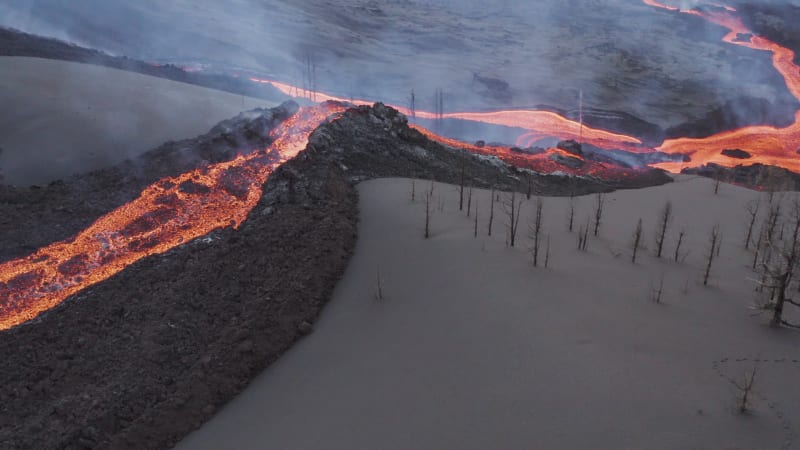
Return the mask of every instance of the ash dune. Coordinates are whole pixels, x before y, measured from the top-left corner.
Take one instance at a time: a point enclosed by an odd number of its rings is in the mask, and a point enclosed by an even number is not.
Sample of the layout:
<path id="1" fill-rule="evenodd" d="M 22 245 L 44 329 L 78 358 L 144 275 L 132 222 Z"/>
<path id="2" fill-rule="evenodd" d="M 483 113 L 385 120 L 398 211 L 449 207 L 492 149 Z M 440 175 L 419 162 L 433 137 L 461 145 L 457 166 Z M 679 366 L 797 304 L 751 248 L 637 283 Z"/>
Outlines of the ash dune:
<path id="1" fill-rule="evenodd" d="M 588 254 L 576 250 L 576 235 L 565 230 L 569 198 L 544 198 L 544 233 L 551 235 L 550 269 L 532 267 L 527 250 L 526 221 L 534 212 L 534 200 L 524 202 L 518 249 L 505 248 L 503 211 L 496 210 L 493 238 L 485 236 L 490 193 L 478 191 L 479 238 L 472 237 L 473 222 L 458 211 L 458 187 L 435 183 L 434 204 L 444 203 L 444 211 L 433 211 L 431 240 L 423 240 L 424 204 L 410 202 L 410 180 L 389 178 L 359 184 L 361 215 L 356 253 L 311 336 L 297 344 L 209 422 L 178 445 L 177 449 L 252 448 L 399 448 L 799 448 L 800 398 L 794 384 L 800 374 L 799 332 L 768 328 L 763 318 L 751 317 L 755 286 L 742 243 L 746 226 L 744 204 L 762 194 L 725 184 L 716 196 L 710 180 L 680 176 L 674 184 L 608 194 L 599 238 L 590 238 Z M 658 212 L 667 200 L 673 201 L 675 215 L 667 238 L 666 253 L 673 253 L 677 232 L 685 227 L 687 256 L 683 264 L 651 256 Z M 752 414 L 737 414 L 737 391 L 728 379 L 741 379 L 760 360 Z M 708 288 L 701 283 L 708 231 L 717 223 L 721 228 L 724 242 Z M 636 264 L 630 263 L 630 243 L 637 218 L 643 218 L 647 249 Z M 576 197 L 576 224 L 583 224 L 593 212 L 595 197 Z M 651 288 L 664 276 L 663 303 L 650 301 Z M 384 281 L 382 303 L 373 298 L 378 266 Z M 418 195 L 429 183 L 416 181 Z"/>
<path id="2" fill-rule="evenodd" d="M 22 185 L 44 183 L 80 172 L 110 166 L 165 142 L 195 136 L 204 132 L 217 123 L 246 109 L 274 106 L 268 102 L 172 81 L 99 66 L 33 58 L 0 57 L 0 104 L 14 106 L 1 108 L 0 116 L 0 167 L 6 183 Z"/>

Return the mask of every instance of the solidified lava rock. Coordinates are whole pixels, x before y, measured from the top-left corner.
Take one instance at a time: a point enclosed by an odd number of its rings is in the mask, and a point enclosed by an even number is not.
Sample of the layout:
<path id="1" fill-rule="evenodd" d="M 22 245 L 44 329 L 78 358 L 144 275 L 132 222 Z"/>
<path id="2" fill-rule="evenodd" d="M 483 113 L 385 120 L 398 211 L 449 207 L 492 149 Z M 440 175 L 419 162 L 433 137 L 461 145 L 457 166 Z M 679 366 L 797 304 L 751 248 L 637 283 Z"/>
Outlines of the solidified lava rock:
<path id="1" fill-rule="evenodd" d="M 753 156 L 748 152 L 740 149 L 725 149 L 721 151 L 722 155 L 737 159 L 748 159 Z"/>
<path id="2" fill-rule="evenodd" d="M 577 155 L 583 155 L 582 145 L 576 141 L 572 140 L 565 140 L 567 141 L 562 141 L 557 144 L 557 148 L 568 152 Z"/>
<path id="3" fill-rule="evenodd" d="M 585 162 L 580 159 L 575 157 L 565 156 L 561 154 L 556 153 L 549 156 L 549 159 L 555 162 L 570 168 L 573 169 L 577 169 L 583 166 Z"/>
<path id="4" fill-rule="evenodd" d="M 738 165 L 732 168 L 725 167 L 714 163 L 710 163 L 697 167 L 684 169 L 680 173 L 698 175 L 733 183 L 748 187 L 761 189 L 769 191 L 774 190 L 800 190 L 800 174 L 795 173 L 781 167 L 766 165 L 759 163 L 748 165 Z"/>

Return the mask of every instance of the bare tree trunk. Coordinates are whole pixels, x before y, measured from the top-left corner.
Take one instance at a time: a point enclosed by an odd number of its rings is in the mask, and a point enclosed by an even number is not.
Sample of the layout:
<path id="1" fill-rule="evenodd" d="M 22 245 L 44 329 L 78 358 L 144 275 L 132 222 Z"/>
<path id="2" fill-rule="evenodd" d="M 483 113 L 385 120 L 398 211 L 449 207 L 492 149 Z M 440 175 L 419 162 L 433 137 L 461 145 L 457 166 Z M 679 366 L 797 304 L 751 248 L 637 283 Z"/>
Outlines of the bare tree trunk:
<path id="1" fill-rule="evenodd" d="M 526 174 L 527 181 L 527 185 L 526 200 L 530 200 L 532 193 L 532 178 L 530 173 Z"/>
<path id="2" fill-rule="evenodd" d="M 511 191 L 507 200 L 504 204 L 505 211 L 508 217 L 507 232 L 508 230 L 508 242 L 511 247 L 515 247 L 516 236 L 519 223 L 522 200 L 518 202 L 516 199 L 516 191 Z"/>
<path id="3" fill-rule="evenodd" d="M 754 203 L 751 201 L 748 205 L 747 210 L 750 216 L 748 230 L 746 235 L 745 244 L 745 249 L 748 250 L 751 242 L 753 229 L 757 218 L 760 207 L 761 202 L 761 198 L 759 196 L 758 202 Z"/>
<path id="4" fill-rule="evenodd" d="M 717 249 L 718 242 L 719 236 L 719 228 L 715 225 L 712 229 L 710 236 L 710 248 L 708 252 L 708 255 L 706 267 L 704 275 L 703 284 L 707 285 L 711 271 L 712 265 Z"/>
<path id="5" fill-rule="evenodd" d="M 656 240 L 657 248 L 657 257 L 661 258 L 666 235 L 667 229 L 671 220 L 672 214 L 672 205 L 670 201 L 667 202 L 662 210 L 659 221 L 659 227 Z"/>
<path id="6" fill-rule="evenodd" d="M 469 188 L 468 193 L 468 200 L 467 217 L 470 217 L 471 213 L 471 211 L 472 197 L 473 189 L 472 184 Z"/>
<path id="7" fill-rule="evenodd" d="M 432 195 L 430 192 L 426 192 L 425 201 L 425 208 L 426 212 L 425 219 L 425 231 L 424 236 L 427 240 L 430 236 L 430 217 L 431 213 L 430 206 L 430 200 Z"/>
<path id="8" fill-rule="evenodd" d="M 682 229 L 679 233 L 678 239 L 675 251 L 674 258 L 675 262 L 678 262 L 680 257 L 680 250 L 686 231 Z"/>
<path id="9" fill-rule="evenodd" d="M 719 179 L 715 177 L 714 194 L 717 195 L 719 191 L 720 184 L 720 180 Z"/>
<path id="10" fill-rule="evenodd" d="M 478 206 L 476 203 L 474 222 L 474 237 L 477 238 L 478 232 Z"/>
<path id="11" fill-rule="evenodd" d="M 595 236 L 599 235 L 598 234 L 602 216 L 603 208 L 605 202 L 605 198 L 604 194 L 598 193 L 597 196 L 597 204 L 595 212 L 594 235 Z"/>
<path id="12" fill-rule="evenodd" d="M 568 227 L 569 233 L 573 231 L 574 220 L 575 208 L 574 200 L 574 196 L 570 195 L 570 208 L 568 220 Z"/>
<path id="13" fill-rule="evenodd" d="M 494 215 L 495 193 L 494 187 L 492 187 L 491 195 L 490 208 L 490 214 L 488 224 L 488 236 L 492 236 L 492 228 Z"/>
<path id="14" fill-rule="evenodd" d="M 633 245 L 632 258 L 632 263 L 636 264 L 636 259 L 638 250 L 640 243 L 642 232 L 642 219 L 640 218 L 637 224 L 634 235 Z"/>
<path id="15" fill-rule="evenodd" d="M 579 250 L 583 251 L 587 251 L 588 245 L 588 239 L 590 228 L 590 218 L 587 218 L 586 225 L 581 227 L 579 231 Z"/>
<path id="16" fill-rule="evenodd" d="M 411 201 L 414 202 L 415 202 L 415 180 L 412 180 L 411 198 Z"/>
<path id="17" fill-rule="evenodd" d="M 762 230 L 760 230 L 758 239 L 756 243 L 753 260 L 752 267 L 753 270 L 756 270 L 757 266 L 757 262 L 759 258 L 765 232 L 762 226 Z"/>
<path id="18" fill-rule="evenodd" d="M 538 266 L 538 261 L 541 231 L 541 224 L 543 208 L 543 202 L 541 197 L 537 197 L 536 206 L 536 211 L 533 223 L 529 223 L 529 236 L 533 241 L 533 246 L 531 250 L 534 268 Z"/>
<path id="19" fill-rule="evenodd" d="M 465 167 L 463 163 L 462 164 L 461 168 L 460 185 L 460 192 L 459 211 L 463 211 L 464 196 L 465 178 Z"/>
<path id="20" fill-rule="evenodd" d="M 549 268 L 550 252 L 550 236 L 548 233 L 546 244 L 545 263 L 545 268 Z"/>

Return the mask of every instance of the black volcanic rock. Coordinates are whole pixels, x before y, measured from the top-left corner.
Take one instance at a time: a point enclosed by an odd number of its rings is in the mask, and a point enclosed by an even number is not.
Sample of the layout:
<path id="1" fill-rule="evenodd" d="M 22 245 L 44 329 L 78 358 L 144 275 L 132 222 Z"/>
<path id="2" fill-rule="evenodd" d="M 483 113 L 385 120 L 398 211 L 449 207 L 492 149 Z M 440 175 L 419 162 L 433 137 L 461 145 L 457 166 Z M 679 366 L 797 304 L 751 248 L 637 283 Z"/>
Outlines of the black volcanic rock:
<path id="1" fill-rule="evenodd" d="M 576 155 L 583 155 L 582 145 L 576 141 L 572 140 L 565 140 L 567 141 L 562 141 L 557 144 L 557 148 Z"/>
<path id="2" fill-rule="evenodd" d="M 554 153 L 549 156 L 550 160 L 567 167 L 573 169 L 577 169 L 583 166 L 585 163 L 582 159 L 570 156 L 565 156 L 558 153 Z"/>
<path id="3" fill-rule="evenodd" d="M 748 152 L 740 149 L 725 149 L 721 151 L 722 155 L 732 158 L 737 159 L 748 159 L 753 156 Z"/>
<path id="4" fill-rule="evenodd" d="M 702 166 L 683 169 L 681 173 L 703 176 L 752 188 L 768 190 L 785 190 L 800 191 L 800 175 L 783 168 L 759 163 L 748 165 L 738 165 L 732 168 L 725 167 L 714 163 L 709 163 Z"/>

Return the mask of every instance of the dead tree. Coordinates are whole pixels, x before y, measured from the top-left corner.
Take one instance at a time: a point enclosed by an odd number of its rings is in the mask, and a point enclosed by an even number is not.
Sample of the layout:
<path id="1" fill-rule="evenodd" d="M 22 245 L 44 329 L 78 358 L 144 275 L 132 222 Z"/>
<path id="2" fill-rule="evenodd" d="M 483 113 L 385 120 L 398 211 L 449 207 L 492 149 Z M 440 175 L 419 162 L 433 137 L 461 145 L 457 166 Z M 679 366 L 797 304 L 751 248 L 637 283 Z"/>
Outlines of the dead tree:
<path id="1" fill-rule="evenodd" d="M 709 248 L 706 267 L 704 272 L 703 285 L 707 285 L 710 275 L 712 266 L 715 256 L 717 252 L 717 248 L 719 239 L 719 228 L 716 224 L 712 229 L 709 238 L 710 247 Z"/>
<path id="2" fill-rule="evenodd" d="M 678 262 L 680 257 L 680 250 L 686 233 L 685 229 L 682 229 L 679 233 L 677 242 L 675 250 L 674 258 L 675 262 Z"/>
<path id="3" fill-rule="evenodd" d="M 745 240 L 745 249 L 749 251 L 750 244 L 751 242 L 753 229 L 757 218 L 760 207 L 760 196 L 757 202 L 752 201 L 748 203 L 747 209 L 749 216 L 749 222 Z"/>
<path id="4" fill-rule="evenodd" d="M 468 198 L 467 217 L 471 217 L 471 212 L 472 198 L 473 188 L 471 184 L 468 191 Z"/>
<path id="5" fill-rule="evenodd" d="M 568 222 L 568 227 L 569 233 L 573 231 L 574 222 L 575 208 L 574 197 L 572 194 L 570 197 L 569 209 Z"/>
<path id="6" fill-rule="evenodd" d="M 651 285 L 651 300 L 656 303 L 661 303 L 663 293 L 664 283 L 664 277 L 663 272 L 660 277 L 657 285 Z"/>
<path id="7" fill-rule="evenodd" d="M 636 264 L 636 259 L 641 239 L 642 233 L 642 220 L 641 217 L 638 221 L 634 234 L 633 242 L 632 257 L 632 263 Z"/>
<path id="8" fill-rule="evenodd" d="M 415 189 L 415 180 L 412 179 L 411 194 L 411 201 L 414 202 L 415 202 L 415 194 L 416 196 Z"/>
<path id="9" fill-rule="evenodd" d="M 544 264 L 545 268 L 549 268 L 550 254 L 550 236 L 548 233 L 547 237 L 546 244 L 545 263 Z"/>
<path id="10" fill-rule="evenodd" d="M 752 265 L 752 269 L 755 270 L 757 269 L 757 265 L 761 250 L 765 233 L 763 226 L 758 235 L 758 239 L 756 243 L 754 251 L 754 255 Z"/>
<path id="11" fill-rule="evenodd" d="M 526 173 L 527 183 L 526 200 L 530 200 L 532 193 L 532 179 L 531 175 L 529 172 Z"/>
<path id="12" fill-rule="evenodd" d="M 766 233 L 765 238 L 767 243 L 771 243 L 775 236 L 775 232 L 777 225 L 780 221 L 782 204 L 782 199 L 780 196 L 776 197 L 771 197 L 770 208 L 766 220 Z"/>
<path id="13" fill-rule="evenodd" d="M 522 202 L 521 198 L 518 202 L 515 190 L 511 191 L 502 203 L 502 206 L 507 216 L 508 220 L 506 225 L 507 229 L 507 242 L 510 247 L 514 247 L 520 218 L 520 213 Z"/>
<path id="14" fill-rule="evenodd" d="M 578 249 L 581 251 L 586 252 L 588 247 L 588 239 L 590 227 L 590 218 L 587 219 L 586 225 L 579 228 L 578 239 Z"/>
<path id="15" fill-rule="evenodd" d="M 431 210 L 430 206 L 432 194 L 430 191 L 426 191 L 425 200 L 425 231 L 424 236 L 427 240 L 430 236 L 430 222 Z"/>
<path id="16" fill-rule="evenodd" d="M 477 238 L 478 232 L 478 205 L 476 204 L 474 220 L 474 237 Z"/>
<path id="17" fill-rule="evenodd" d="M 491 191 L 490 208 L 490 213 L 488 223 L 488 236 L 492 236 L 492 229 L 494 214 L 495 194 L 495 190 L 493 186 Z"/>
<path id="18" fill-rule="evenodd" d="M 529 232 L 529 238 L 534 242 L 530 249 L 532 256 L 533 266 L 538 268 L 538 262 L 540 243 L 542 214 L 543 212 L 543 203 L 541 197 L 537 197 L 536 206 L 536 210 L 534 218 L 532 222 L 528 224 Z"/>
<path id="19" fill-rule="evenodd" d="M 672 205 L 670 201 L 667 201 L 661 212 L 659 217 L 658 228 L 656 238 L 657 252 L 656 257 L 661 258 L 666 235 L 667 230 L 672 218 Z"/>
<path id="20" fill-rule="evenodd" d="M 739 403 L 739 413 L 746 413 L 749 409 L 750 404 L 749 399 L 754 386 L 755 381 L 758 370 L 757 363 L 750 372 L 746 373 L 742 382 L 743 383 L 734 382 L 734 384 L 740 392 Z"/>
<path id="21" fill-rule="evenodd" d="M 465 166 L 463 162 L 461 166 L 460 181 L 460 192 L 459 211 L 463 211 L 464 196 L 465 180 Z"/>
<path id="22" fill-rule="evenodd" d="M 598 236 L 599 228 L 601 223 L 603 208 L 605 201 L 605 194 L 597 193 L 597 200 L 595 212 L 594 235 L 595 237 Z"/>
<path id="23" fill-rule="evenodd" d="M 800 329 L 800 325 L 790 323 L 783 318 L 784 308 L 787 303 L 800 308 L 800 303 L 788 297 L 787 292 L 793 280 L 793 276 L 796 270 L 800 248 L 800 202 L 795 201 L 791 225 L 792 233 L 785 241 L 777 241 L 767 243 L 776 257 L 772 261 L 764 262 L 762 266 L 764 277 L 762 277 L 762 286 L 768 288 L 770 293 L 769 301 L 761 309 L 773 311 L 771 322 L 772 326 L 788 326 Z"/>
<path id="24" fill-rule="evenodd" d="M 716 176 L 715 175 L 714 193 L 716 196 L 719 192 L 720 182 L 720 179 Z"/>

